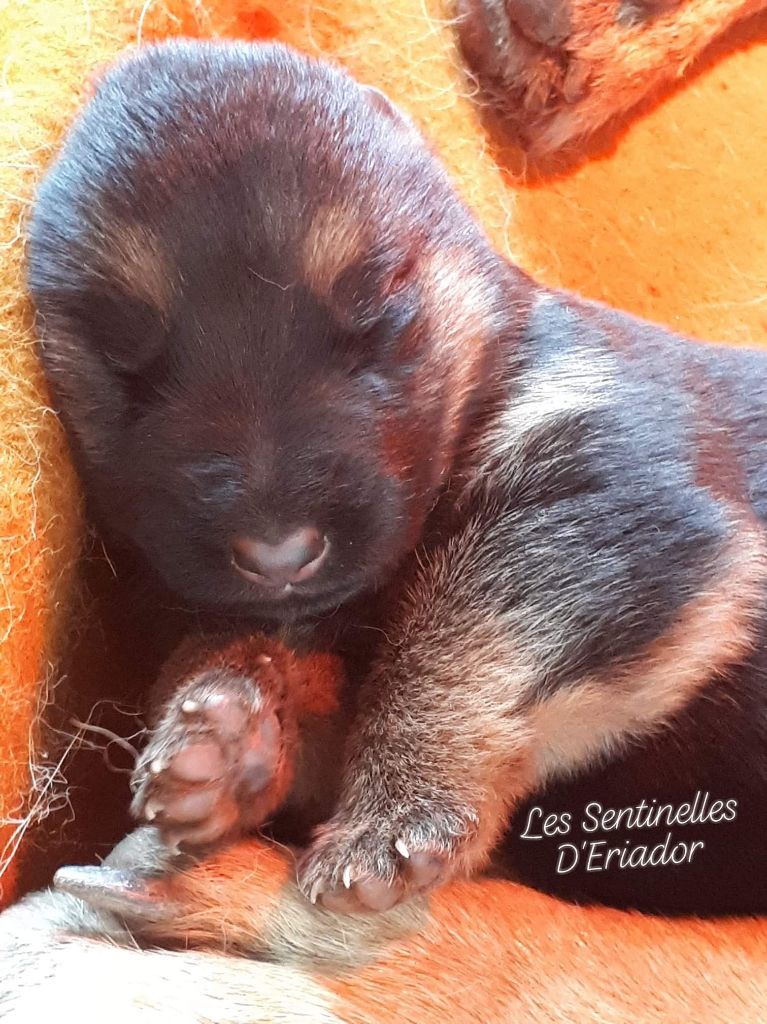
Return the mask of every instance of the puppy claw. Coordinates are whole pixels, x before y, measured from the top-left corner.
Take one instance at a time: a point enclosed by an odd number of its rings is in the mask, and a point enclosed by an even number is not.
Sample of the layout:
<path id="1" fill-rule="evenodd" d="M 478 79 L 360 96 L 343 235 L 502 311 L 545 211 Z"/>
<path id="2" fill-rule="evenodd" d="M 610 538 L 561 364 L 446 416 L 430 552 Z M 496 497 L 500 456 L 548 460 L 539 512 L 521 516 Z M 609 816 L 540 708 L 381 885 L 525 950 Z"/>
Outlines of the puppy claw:
<path id="1" fill-rule="evenodd" d="M 461 811 L 435 807 L 429 816 L 423 816 L 423 807 L 409 822 L 396 815 L 377 814 L 366 823 L 336 818 L 321 829 L 314 843 L 306 853 L 299 867 L 299 884 L 312 903 L 320 902 L 325 909 L 340 913 L 381 912 L 414 895 L 421 895 L 441 884 L 458 871 L 465 870 L 481 851 L 475 847 L 478 821 L 476 813 L 469 809 Z"/>
<path id="2" fill-rule="evenodd" d="M 144 811 L 144 816 L 147 822 L 151 822 L 155 820 L 160 812 L 162 811 L 162 807 L 155 801 L 149 800 L 146 805 Z"/>
<path id="3" fill-rule="evenodd" d="M 311 904 L 315 906 L 323 890 L 321 881 L 317 880 L 311 888 L 308 895 Z"/>

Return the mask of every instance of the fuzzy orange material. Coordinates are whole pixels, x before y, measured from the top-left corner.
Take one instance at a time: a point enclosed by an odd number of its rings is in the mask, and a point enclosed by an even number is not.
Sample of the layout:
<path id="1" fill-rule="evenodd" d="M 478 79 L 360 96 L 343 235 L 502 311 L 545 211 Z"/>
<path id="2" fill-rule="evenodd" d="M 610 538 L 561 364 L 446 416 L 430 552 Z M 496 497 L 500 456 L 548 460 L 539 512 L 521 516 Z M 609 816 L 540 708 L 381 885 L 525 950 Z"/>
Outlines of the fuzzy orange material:
<path id="1" fill-rule="evenodd" d="M 10 888 L 13 856 L 22 838 L 31 805 L 42 809 L 50 797 L 47 787 L 56 773 L 42 764 L 33 773 L 29 768 L 38 710 L 55 678 L 49 662 L 54 658 L 60 604 L 68 600 L 80 526 L 77 496 L 60 428 L 47 402 L 33 346 L 32 323 L 23 288 L 23 230 L 34 178 L 49 157 L 58 126 L 70 116 L 77 95 L 73 74 L 52 69 L 51 47 L 67 55 L 82 48 L 72 17 L 60 17 L 54 5 L 27 6 L 2 9 L 0 101 L 0 438 L 0 804 L 0 904 Z"/>
<path id="2" fill-rule="evenodd" d="M 767 167 L 767 129 L 762 102 L 767 81 L 767 18 L 743 26 L 677 88 L 632 121 L 612 149 L 547 182 L 527 182 L 514 171 L 516 159 L 485 132 L 460 66 L 446 6 L 436 0 L 322 0 L 30 0 L 4 7 L 0 51 L 0 161 L 4 263 L 0 272 L 0 370 L 3 382 L 0 410 L 0 524 L 2 599 L 0 603 L 0 818 L 16 818 L 19 798 L 30 788 L 28 759 L 47 661 L 55 649 L 60 602 L 70 602 L 71 568 L 80 526 L 77 498 L 59 430 L 48 412 L 30 342 L 30 322 L 21 277 L 23 220 L 36 178 L 62 135 L 89 73 L 126 45 L 176 34 L 279 39 L 342 62 L 363 80 L 386 90 L 425 130 L 496 245 L 549 284 L 565 286 L 700 337 L 767 346 L 767 214 L 762 185 Z M 667 969 L 660 959 L 651 976 L 662 987 L 698 926 L 681 921 L 673 926 Z M 590 927 L 608 943 L 634 931 L 633 920 L 608 911 L 589 912 Z M 739 925 L 750 934 L 748 973 L 767 963 L 765 925 Z M 729 967 L 724 990 L 732 993 L 731 1008 L 715 1019 L 747 1022 L 733 988 L 738 976 Z M 537 969 L 558 972 L 556 948 L 549 948 Z M 706 968 L 716 984 L 719 968 L 715 951 L 705 953 Z M 702 1004 L 690 1019 L 710 1020 Z M 11 824 L 0 835 L 0 849 L 15 827 Z"/>

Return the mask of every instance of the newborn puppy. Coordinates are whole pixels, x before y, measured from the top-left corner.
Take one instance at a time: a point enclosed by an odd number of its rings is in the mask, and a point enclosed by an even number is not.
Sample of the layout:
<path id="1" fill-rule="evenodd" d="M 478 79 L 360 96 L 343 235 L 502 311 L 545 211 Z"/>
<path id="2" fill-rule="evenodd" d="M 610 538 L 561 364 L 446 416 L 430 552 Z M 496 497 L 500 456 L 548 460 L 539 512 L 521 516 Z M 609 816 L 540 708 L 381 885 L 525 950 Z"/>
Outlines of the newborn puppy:
<path id="1" fill-rule="evenodd" d="M 537 285 L 492 250 L 415 129 L 380 95 L 332 68 L 275 46 L 176 43 L 141 51 L 107 74 L 42 186 L 30 233 L 29 282 L 39 315 L 42 359 L 101 528 L 135 546 L 188 605 L 289 631 L 299 624 L 322 650 L 329 616 L 344 655 L 358 632 L 376 643 L 354 663 L 349 698 L 355 705 L 336 807 L 301 861 L 300 884 L 311 899 L 338 911 L 383 909 L 448 877 L 483 869 L 510 824 L 546 792 L 566 806 L 605 792 L 627 806 L 643 798 L 680 803 L 700 789 L 737 804 L 736 819 L 713 824 L 694 867 L 623 872 L 620 900 L 657 909 L 743 911 L 767 909 L 765 872 L 754 869 L 767 850 L 766 578 L 765 356 L 691 344 L 629 317 Z M 281 722 L 261 712 L 258 666 L 249 663 L 199 686 L 199 664 L 170 694 L 138 773 L 136 811 L 159 824 L 168 841 L 199 849 L 255 826 L 284 796 L 269 789 Z M 595 876 L 581 871 L 564 875 L 572 893 L 600 892 Z"/>

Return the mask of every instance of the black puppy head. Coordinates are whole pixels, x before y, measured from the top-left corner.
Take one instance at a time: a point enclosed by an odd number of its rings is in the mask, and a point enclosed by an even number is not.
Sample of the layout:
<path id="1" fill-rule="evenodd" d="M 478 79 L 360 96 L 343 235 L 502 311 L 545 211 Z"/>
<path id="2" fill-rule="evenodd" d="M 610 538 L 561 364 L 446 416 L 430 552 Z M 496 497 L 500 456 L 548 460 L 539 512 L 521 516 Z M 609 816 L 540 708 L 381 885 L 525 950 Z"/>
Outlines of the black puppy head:
<path id="1" fill-rule="evenodd" d="M 148 49 L 126 61 L 105 78 L 41 189 L 29 239 L 29 279 L 40 317 L 43 360 L 97 514 L 108 528 L 132 540 L 177 593 L 193 604 L 242 609 L 277 619 L 321 612 L 380 582 L 414 544 L 442 482 L 498 316 L 498 263 L 414 129 L 383 97 L 338 71 L 278 47 L 175 44 Z"/>

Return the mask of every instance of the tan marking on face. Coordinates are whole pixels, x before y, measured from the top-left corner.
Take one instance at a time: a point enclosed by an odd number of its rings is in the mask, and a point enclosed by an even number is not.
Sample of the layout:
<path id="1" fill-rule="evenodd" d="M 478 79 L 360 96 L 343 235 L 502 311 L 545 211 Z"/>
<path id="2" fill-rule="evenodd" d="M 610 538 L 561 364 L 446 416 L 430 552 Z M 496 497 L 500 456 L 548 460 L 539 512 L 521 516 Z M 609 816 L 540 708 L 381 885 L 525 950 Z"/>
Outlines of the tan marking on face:
<path id="1" fill-rule="evenodd" d="M 302 265 L 305 278 L 310 288 L 318 297 L 329 297 L 340 274 L 363 256 L 365 248 L 365 232 L 364 225 L 353 211 L 341 205 L 327 205 L 320 208 L 313 218 L 302 246 Z"/>
<path id="2" fill-rule="evenodd" d="M 542 702 L 530 716 L 538 781 L 566 774 L 621 748 L 630 738 L 647 734 L 662 726 L 712 680 L 722 676 L 752 648 L 756 621 L 763 607 L 767 577 L 767 548 L 764 533 L 757 525 L 742 525 L 724 555 L 721 573 L 706 590 L 682 608 L 674 625 L 634 660 L 609 672 L 609 676 L 588 677 L 575 686 L 560 690 Z"/>
<path id="3" fill-rule="evenodd" d="M 458 248 L 437 251 L 419 261 L 418 276 L 426 314 L 430 320 L 439 355 L 465 356 L 467 352 L 480 347 L 489 333 L 497 328 L 496 299 L 494 289 L 484 274 L 474 266 L 472 253 Z"/>
<path id="4" fill-rule="evenodd" d="M 146 303 L 161 313 L 168 312 L 173 295 L 174 285 L 168 260 L 156 236 L 148 230 L 138 225 L 118 224 L 111 231 L 103 246 L 110 270 L 129 295 Z"/>
<path id="5" fill-rule="evenodd" d="M 430 333 L 431 357 L 428 362 L 430 375 L 433 379 L 448 381 L 445 430 L 448 438 L 454 437 L 462 420 L 463 411 L 478 379 L 480 366 L 488 340 L 499 329 L 498 306 L 494 287 L 474 265 L 472 254 L 459 248 L 435 252 L 421 260 L 418 267 L 419 282 Z"/>

